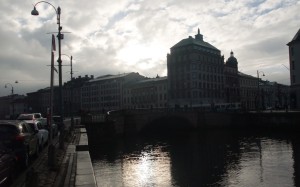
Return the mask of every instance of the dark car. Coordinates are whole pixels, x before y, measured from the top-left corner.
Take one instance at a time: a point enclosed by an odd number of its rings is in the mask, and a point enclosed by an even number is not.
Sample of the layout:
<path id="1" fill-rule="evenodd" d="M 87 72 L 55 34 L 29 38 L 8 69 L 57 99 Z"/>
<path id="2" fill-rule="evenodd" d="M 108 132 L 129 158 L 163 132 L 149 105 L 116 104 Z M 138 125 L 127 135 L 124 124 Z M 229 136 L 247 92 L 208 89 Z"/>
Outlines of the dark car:
<path id="1" fill-rule="evenodd" d="M 38 155 L 39 151 L 39 145 L 37 133 L 39 132 L 37 130 L 33 130 L 25 121 L 13 120 L 0 120 L 0 140 L 4 146 L 11 150 L 14 154 L 19 165 L 26 168 L 28 166 L 29 162 L 29 158 L 35 155 Z"/>
<path id="2" fill-rule="evenodd" d="M 10 148 L 6 147 L 4 141 L 0 141 L 0 187 L 9 186 L 12 182 L 15 176 L 16 171 L 17 173 L 16 164 L 16 158 L 14 153 Z"/>

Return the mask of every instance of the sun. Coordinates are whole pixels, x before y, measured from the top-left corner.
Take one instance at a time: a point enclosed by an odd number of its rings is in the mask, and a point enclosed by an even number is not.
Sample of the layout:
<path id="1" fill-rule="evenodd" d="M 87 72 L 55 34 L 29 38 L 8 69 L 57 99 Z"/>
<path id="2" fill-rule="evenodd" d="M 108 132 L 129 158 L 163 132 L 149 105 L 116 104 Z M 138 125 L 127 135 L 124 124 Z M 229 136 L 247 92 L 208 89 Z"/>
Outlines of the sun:
<path id="1" fill-rule="evenodd" d="M 130 42 L 132 43 L 128 43 L 125 47 L 121 49 L 117 55 L 117 59 L 121 61 L 123 65 L 124 63 L 129 66 L 137 66 L 137 68 L 142 70 L 151 68 L 157 65 L 157 62 L 159 62 L 159 60 L 163 55 L 159 49 L 158 45 L 153 43 L 147 44 L 142 44 L 135 42 Z"/>

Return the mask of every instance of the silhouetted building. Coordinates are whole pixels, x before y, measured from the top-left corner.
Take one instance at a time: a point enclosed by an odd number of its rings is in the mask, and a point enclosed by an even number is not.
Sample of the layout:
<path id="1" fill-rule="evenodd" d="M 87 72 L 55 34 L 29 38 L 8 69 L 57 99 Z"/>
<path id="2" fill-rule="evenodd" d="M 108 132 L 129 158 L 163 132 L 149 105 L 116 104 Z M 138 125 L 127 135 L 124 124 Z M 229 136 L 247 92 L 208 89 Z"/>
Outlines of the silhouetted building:
<path id="1" fill-rule="evenodd" d="M 261 100 L 261 104 L 263 109 L 287 109 L 287 108 L 290 104 L 289 95 L 290 91 L 289 89 L 290 87 L 286 85 L 280 84 L 276 82 L 264 81 L 260 81 Z"/>
<path id="2" fill-rule="evenodd" d="M 118 110 L 123 108 L 123 94 L 124 86 L 130 83 L 136 82 L 140 80 L 144 79 L 144 76 L 139 75 L 139 73 L 135 73 L 127 73 L 116 75 L 107 75 L 98 77 L 85 83 L 82 88 L 81 93 L 82 91 L 82 97 L 81 95 L 82 100 L 81 107 L 83 111 L 92 112 L 98 112 L 112 110 Z"/>
<path id="3" fill-rule="evenodd" d="M 298 109 L 300 109 L 300 28 L 298 31 L 291 41 L 287 44 L 289 47 L 289 53 L 290 71 L 291 93 L 291 104 L 291 108 Z"/>
<path id="4" fill-rule="evenodd" d="M 81 110 L 81 95 L 82 97 L 81 89 L 85 82 L 95 79 L 93 75 L 90 76 L 86 75 L 84 77 L 80 76 L 71 80 L 65 83 L 64 82 L 63 90 L 64 114 L 66 116 L 71 116 L 71 113 L 73 113 L 73 115 L 79 115 Z"/>
<path id="5" fill-rule="evenodd" d="M 50 87 L 46 87 L 48 88 L 41 89 L 35 92 L 27 93 L 28 109 L 26 110 L 30 113 L 36 112 L 41 113 L 44 115 L 42 116 L 46 116 L 48 110 L 50 106 L 50 95 L 51 91 Z M 54 114 L 58 114 L 59 112 L 59 102 L 58 98 L 59 90 L 58 86 L 54 86 L 53 89 L 53 112 Z"/>
<path id="6" fill-rule="evenodd" d="M 169 104 L 171 107 L 178 106 L 187 106 L 194 107 L 204 105 L 212 105 L 216 103 L 225 103 L 224 84 L 224 58 L 221 54 L 220 50 L 203 40 L 203 36 L 198 28 L 198 32 L 194 39 L 192 36 L 182 40 L 172 47 L 171 48 L 171 52 L 167 56 L 168 80 L 168 86 Z"/>
<path id="7" fill-rule="evenodd" d="M 15 95 L 3 96 L 5 97 L 0 97 L 0 119 L 16 119 L 19 114 L 22 113 L 26 112 L 27 108 L 27 100 L 25 96 L 23 95 L 13 94 Z"/>
<path id="8" fill-rule="evenodd" d="M 128 84 L 125 88 L 123 92 L 124 97 L 123 100 L 123 104 L 124 108 L 129 109 L 142 109 L 163 108 L 167 108 L 167 101 L 168 103 L 167 94 L 167 77 L 159 77 L 157 76 L 156 78 L 152 78 L 141 80 L 137 82 L 130 84 Z"/>
<path id="9" fill-rule="evenodd" d="M 240 95 L 240 100 L 242 109 L 247 110 L 255 110 L 256 105 L 255 104 L 257 93 L 258 89 L 257 91 L 258 78 L 239 72 L 238 73 L 239 77 Z"/>
<path id="10" fill-rule="evenodd" d="M 236 103 L 240 102 L 240 90 L 238 70 L 238 62 L 236 58 L 235 59 L 234 54 L 231 50 L 230 56 L 227 61 L 226 61 L 224 70 L 225 82 L 225 93 L 226 103 Z"/>

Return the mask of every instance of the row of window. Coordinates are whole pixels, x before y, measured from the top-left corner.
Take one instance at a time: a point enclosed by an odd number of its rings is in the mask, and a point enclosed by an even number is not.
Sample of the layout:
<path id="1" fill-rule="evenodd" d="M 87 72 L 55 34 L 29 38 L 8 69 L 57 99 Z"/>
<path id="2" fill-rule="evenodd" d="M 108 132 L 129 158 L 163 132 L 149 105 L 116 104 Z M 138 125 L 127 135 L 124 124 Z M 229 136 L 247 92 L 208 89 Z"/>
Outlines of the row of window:
<path id="1" fill-rule="evenodd" d="M 124 98 L 124 104 L 128 104 L 143 103 L 151 103 L 165 101 L 167 100 L 167 95 L 166 93 L 164 94 L 160 94 L 156 96 L 156 95 L 139 96 L 130 97 Z"/>
<path id="2" fill-rule="evenodd" d="M 192 87 L 191 84 L 189 82 L 186 84 L 184 84 L 181 82 L 172 83 L 170 86 L 170 90 L 176 91 L 178 89 L 189 89 L 193 88 L 198 89 L 196 88 L 201 89 L 223 89 L 224 87 L 224 85 L 222 84 L 217 84 L 202 82 L 193 81 L 192 83 Z"/>
<path id="3" fill-rule="evenodd" d="M 257 80 L 242 79 L 240 79 L 240 85 L 243 86 L 241 85 L 246 86 L 253 86 L 253 87 L 257 86 L 258 82 Z"/>
<path id="4" fill-rule="evenodd" d="M 217 73 L 222 74 L 223 72 L 223 67 L 217 66 L 206 65 L 202 64 L 198 64 L 192 63 L 193 64 L 176 65 L 172 67 L 169 68 L 169 73 L 174 73 L 176 74 L 180 72 L 183 73 L 191 71 L 200 71 L 213 73 Z"/>
<path id="5" fill-rule="evenodd" d="M 171 98 L 173 99 L 180 98 L 178 99 L 183 99 L 200 98 L 224 98 L 224 93 L 219 90 L 211 90 L 209 91 L 193 91 L 192 94 L 192 98 L 191 96 L 191 92 L 189 91 L 180 91 L 175 93 L 171 93 Z"/>

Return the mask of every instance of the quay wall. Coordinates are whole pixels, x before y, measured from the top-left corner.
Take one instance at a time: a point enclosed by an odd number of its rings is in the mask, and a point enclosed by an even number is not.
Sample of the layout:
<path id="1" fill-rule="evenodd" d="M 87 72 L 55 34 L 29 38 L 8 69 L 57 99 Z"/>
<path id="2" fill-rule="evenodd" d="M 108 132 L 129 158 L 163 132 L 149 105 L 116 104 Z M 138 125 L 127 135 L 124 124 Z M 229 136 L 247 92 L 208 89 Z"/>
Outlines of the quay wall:
<path id="1" fill-rule="evenodd" d="M 196 130 L 207 129 L 228 129 L 267 130 L 289 130 L 294 131 L 300 129 L 300 112 L 264 112 L 242 113 L 199 112 L 175 113 L 165 112 L 155 113 L 119 113 L 108 117 L 100 118 L 104 120 L 89 121 L 85 121 L 85 126 L 89 136 L 89 141 L 94 141 L 95 137 L 97 142 L 104 140 L 104 141 L 113 139 L 118 136 L 137 134 L 152 129 L 156 129 L 156 131 L 162 131 L 187 128 Z"/>
<path id="2" fill-rule="evenodd" d="M 293 130 L 300 129 L 300 112 L 287 112 L 289 113 L 281 112 L 270 112 L 268 113 L 207 113 L 199 114 L 199 116 L 197 124 L 198 128 L 232 128 L 245 129 L 243 128 L 250 129 L 264 129 L 275 130 L 280 129 Z"/>

